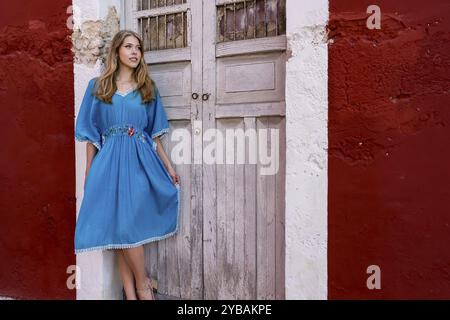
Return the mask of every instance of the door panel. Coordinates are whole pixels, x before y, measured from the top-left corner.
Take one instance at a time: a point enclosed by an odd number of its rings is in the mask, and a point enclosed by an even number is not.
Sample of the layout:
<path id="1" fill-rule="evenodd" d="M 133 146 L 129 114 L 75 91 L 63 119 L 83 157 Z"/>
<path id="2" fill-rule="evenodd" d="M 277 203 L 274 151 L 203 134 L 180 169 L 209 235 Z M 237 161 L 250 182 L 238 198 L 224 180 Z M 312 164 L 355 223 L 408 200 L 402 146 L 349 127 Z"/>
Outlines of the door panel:
<path id="1" fill-rule="evenodd" d="M 273 53 L 242 55 L 217 59 L 217 104 L 264 102 L 277 101 L 284 101 L 285 87 L 284 83 L 285 75 L 285 54 L 278 52 Z"/>
<path id="2" fill-rule="evenodd" d="M 190 119 L 191 113 L 191 77 L 192 71 L 190 62 L 179 62 L 177 63 L 155 64 L 150 66 L 150 71 L 152 79 L 154 79 L 160 90 L 161 95 L 164 99 L 164 103 L 166 110 L 169 119 L 173 120 L 178 119 Z"/>
<path id="3" fill-rule="evenodd" d="M 236 160 L 235 164 L 216 165 L 217 193 L 217 204 L 216 213 L 217 227 L 216 231 L 217 243 L 217 256 L 216 269 L 218 280 L 218 291 L 215 298 L 232 299 L 238 297 L 244 299 L 253 299 L 256 286 L 256 211 L 257 213 L 254 185 L 256 181 L 256 164 L 239 164 Z M 253 119 L 230 118 L 231 119 L 222 119 L 216 122 L 217 129 L 225 136 L 225 129 L 233 128 L 238 129 L 255 126 Z M 226 154 L 225 147 L 221 151 Z"/>

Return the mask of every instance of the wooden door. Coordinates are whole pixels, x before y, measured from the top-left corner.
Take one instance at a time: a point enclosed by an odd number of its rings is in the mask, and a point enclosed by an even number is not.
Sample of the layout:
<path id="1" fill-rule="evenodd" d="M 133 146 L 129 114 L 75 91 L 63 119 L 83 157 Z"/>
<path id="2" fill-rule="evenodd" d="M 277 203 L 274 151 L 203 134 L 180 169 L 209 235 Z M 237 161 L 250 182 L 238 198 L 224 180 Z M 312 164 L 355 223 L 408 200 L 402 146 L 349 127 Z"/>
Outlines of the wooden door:
<path id="1" fill-rule="evenodd" d="M 203 104 L 203 130 L 218 129 L 226 137 L 226 131 L 241 129 L 251 137 L 251 130 L 276 129 L 278 137 L 266 139 L 258 135 L 258 140 L 250 143 L 251 138 L 245 139 L 246 158 L 244 164 L 232 155 L 235 164 L 225 161 L 221 164 L 203 166 L 203 241 L 204 297 L 210 299 L 284 299 L 284 217 L 285 151 L 285 57 L 286 44 L 285 31 L 285 1 L 267 0 L 236 1 L 228 0 L 203 1 L 203 91 L 211 96 Z M 260 156 L 256 164 L 249 161 L 249 150 L 257 144 L 258 153 L 265 144 L 269 149 L 277 143 L 279 148 L 276 174 L 265 174 Z M 223 154 L 230 156 L 230 149 L 222 147 Z M 204 144 L 205 149 L 210 142 Z"/>
<path id="2" fill-rule="evenodd" d="M 150 64 L 150 72 L 160 88 L 172 129 L 186 129 L 191 135 L 191 163 L 174 166 L 182 179 L 181 206 L 181 226 L 177 236 L 146 246 L 148 272 L 158 281 L 158 291 L 167 295 L 189 299 L 284 299 L 284 210 L 285 156 L 285 111 L 284 92 L 286 40 L 285 35 L 285 1 L 275 0 L 228 1 L 222 0 L 127 0 L 125 26 L 143 35 L 146 61 Z M 246 161 L 238 163 L 231 161 L 229 149 L 219 141 L 219 135 L 225 136 L 236 129 L 243 129 Z M 271 174 L 264 173 L 267 164 L 257 157 L 256 162 L 249 160 L 253 146 L 258 151 L 267 148 L 275 160 L 276 172 Z M 175 143 L 166 138 L 165 146 L 169 156 Z M 268 129 L 267 138 L 258 134 Z M 218 158 L 221 153 L 225 155 L 222 162 Z M 193 92 L 199 95 L 197 99 L 192 98 Z M 216 161 L 211 163 L 211 154 Z"/>

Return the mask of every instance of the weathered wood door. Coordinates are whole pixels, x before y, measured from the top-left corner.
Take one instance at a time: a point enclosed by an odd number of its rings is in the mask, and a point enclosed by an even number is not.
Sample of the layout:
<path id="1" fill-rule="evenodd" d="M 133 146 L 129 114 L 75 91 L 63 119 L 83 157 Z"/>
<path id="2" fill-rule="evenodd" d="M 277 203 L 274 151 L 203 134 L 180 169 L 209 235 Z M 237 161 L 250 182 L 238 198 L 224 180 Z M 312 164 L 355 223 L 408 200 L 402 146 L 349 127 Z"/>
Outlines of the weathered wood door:
<path id="1" fill-rule="evenodd" d="M 158 282 L 158 291 L 167 295 L 190 299 L 284 299 L 284 258 L 285 108 L 284 92 L 286 39 L 285 34 L 285 1 L 267 0 L 234 1 L 229 0 L 127 0 L 126 5 L 126 27 L 135 30 L 143 36 L 146 50 L 146 60 L 150 65 L 150 72 L 160 88 L 172 129 L 184 129 L 191 134 L 190 164 L 174 164 L 181 177 L 181 225 L 178 236 L 147 246 L 148 270 Z M 166 149 L 169 155 L 177 142 L 166 139 Z M 238 150 L 244 150 L 243 160 Z"/>

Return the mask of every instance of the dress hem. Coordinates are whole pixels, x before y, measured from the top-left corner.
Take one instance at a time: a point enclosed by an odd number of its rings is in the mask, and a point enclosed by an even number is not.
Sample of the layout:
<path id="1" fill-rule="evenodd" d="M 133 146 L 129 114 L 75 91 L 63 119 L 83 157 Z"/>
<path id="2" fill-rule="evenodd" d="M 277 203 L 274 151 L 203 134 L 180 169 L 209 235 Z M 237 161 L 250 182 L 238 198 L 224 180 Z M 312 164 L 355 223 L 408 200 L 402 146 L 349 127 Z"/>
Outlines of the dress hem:
<path id="1" fill-rule="evenodd" d="M 112 244 L 86 248 L 80 249 L 75 249 L 75 254 L 91 251 L 97 250 L 120 249 L 124 249 L 137 247 L 148 243 L 165 239 L 177 233 L 179 229 L 180 221 L 179 222 L 180 216 L 180 209 L 181 205 L 180 200 L 180 185 L 175 185 L 177 192 L 177 198 L 178 202 L 177 209 L 177 221 L 175 230 L 162 236 L 152 237 L 135 243 L 129 244 Z"/>

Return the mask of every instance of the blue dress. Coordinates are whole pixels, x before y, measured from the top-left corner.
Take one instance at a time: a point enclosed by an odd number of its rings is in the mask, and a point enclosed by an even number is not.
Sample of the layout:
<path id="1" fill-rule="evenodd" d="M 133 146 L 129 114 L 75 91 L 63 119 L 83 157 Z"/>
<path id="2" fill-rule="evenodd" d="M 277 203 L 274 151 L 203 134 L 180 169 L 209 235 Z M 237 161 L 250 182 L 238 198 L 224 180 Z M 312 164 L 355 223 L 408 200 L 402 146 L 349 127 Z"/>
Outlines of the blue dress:
<path id="1" fill-rule="evenodd" d="M 94 96 L 95 78 L 89 81 L 76 121 L 75 132 L 75 139 L 79 141 L 88 141 L 95 145 L 98 151 L 92 162 L 86 179 L 84 193 L 75 229 L 75 254 L 92 250 L 130 248 L 169 237 L 177 232 L 179 224 L 180 206 L 180 186 L 174 184 L 156 150 L 156 143 L 151 139 L 169 133 L 169 123 L 158 90 L 155 90 L 155 97 L 151 102 L 142 103 L 140 92 L 135 90 L 123 95 L 118 92 L 112 97 L 112 104 L 105 103 Z"/>

